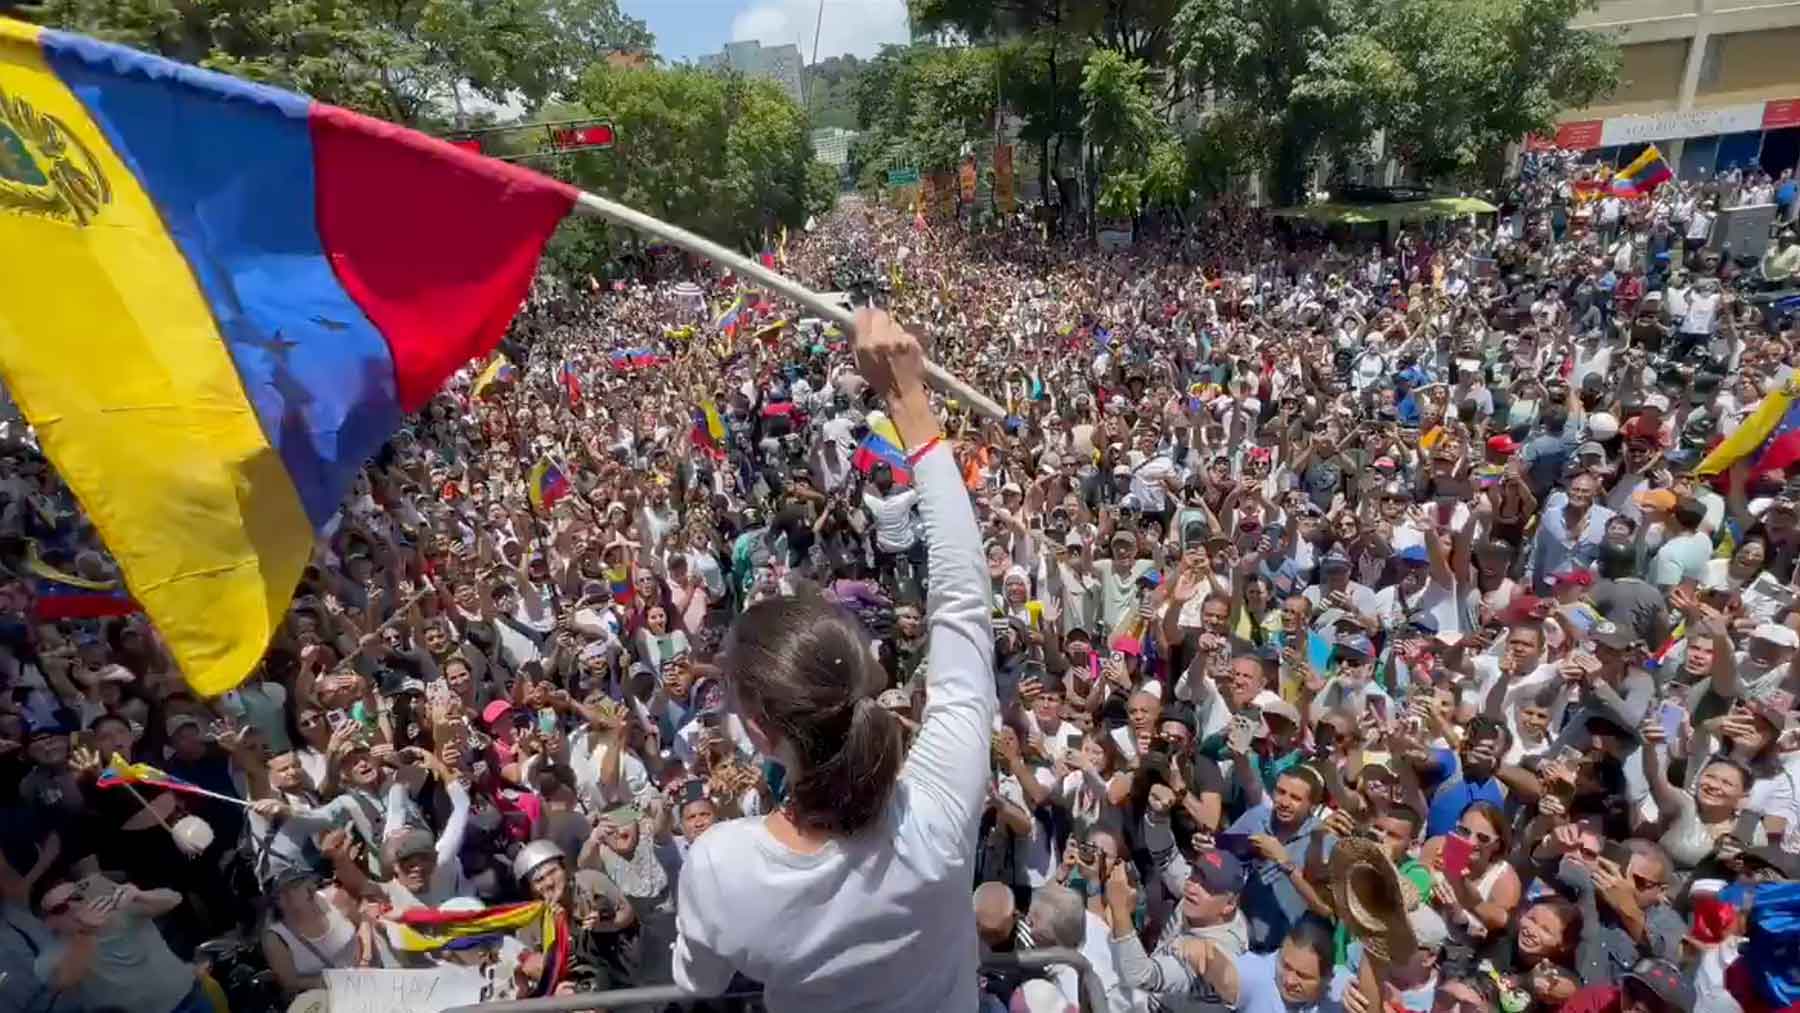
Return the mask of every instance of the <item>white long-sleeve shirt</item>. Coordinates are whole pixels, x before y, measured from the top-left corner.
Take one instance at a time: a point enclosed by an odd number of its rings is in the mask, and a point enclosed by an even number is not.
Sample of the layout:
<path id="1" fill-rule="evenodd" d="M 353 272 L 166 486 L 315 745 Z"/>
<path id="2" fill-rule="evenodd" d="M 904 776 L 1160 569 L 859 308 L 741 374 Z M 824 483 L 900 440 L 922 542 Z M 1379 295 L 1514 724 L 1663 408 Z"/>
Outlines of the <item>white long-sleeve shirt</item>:
<path id="1" fill-rule="evenodd" d="M 918 462 L 915 475 L 932 576 L 928 613 L 927 704 L 905 766 L 880 820 L 853 837 L 832 839 L 813 854 L 797 853 L 776 840 L 759 817 L 718 824 L 691 846 L 681 874 L 673 967 L 676 983 L 693 994 L 719 994 L 737 970 L 762 983 L 771 1010 L 835 1011 L 969 1011 L 976 1008 L 978 947 L 968 894 L 978 826 L 987 789 L 989 739 L 996 711 L 987 578 L 975 516 L 949 446 L 939 445 Z"/>

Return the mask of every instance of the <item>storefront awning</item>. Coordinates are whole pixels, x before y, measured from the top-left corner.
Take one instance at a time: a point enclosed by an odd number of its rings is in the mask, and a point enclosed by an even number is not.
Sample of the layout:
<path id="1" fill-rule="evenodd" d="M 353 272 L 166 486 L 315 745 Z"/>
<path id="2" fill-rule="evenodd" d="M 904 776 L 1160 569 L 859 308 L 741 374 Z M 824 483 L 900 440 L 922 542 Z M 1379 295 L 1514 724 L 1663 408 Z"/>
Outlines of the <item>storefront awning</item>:
<path id="1" fill-rule="evenodd" d="M 1350 204 L 1324 203 L 1278 209 L 1272 212 L 1276 217 L 1302 218 L 1322 224 L 1350 224 L 1407 222 L 1427 219 L 1497 213 L 1498 207 L 1479 199 L 1468 197 L 1443 197 L 1424 200 L 1379 204 Z"/>

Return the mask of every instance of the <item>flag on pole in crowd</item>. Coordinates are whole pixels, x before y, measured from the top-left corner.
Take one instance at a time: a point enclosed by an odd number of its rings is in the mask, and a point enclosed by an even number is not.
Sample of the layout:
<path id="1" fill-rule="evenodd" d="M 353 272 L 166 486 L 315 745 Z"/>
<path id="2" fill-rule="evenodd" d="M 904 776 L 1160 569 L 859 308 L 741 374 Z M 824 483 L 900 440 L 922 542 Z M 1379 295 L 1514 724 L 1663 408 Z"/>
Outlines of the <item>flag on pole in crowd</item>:
<path id="1" fill-rule="evenodd" d="M 788 227 L 784 224 L 781 229 L 777 249 L 779 262 L 785 268 L 787 261 Z"/>
<path id="2" fill-rule="evenodd" d="M 659 366 L 667 363 L 667 357 L 648 347 L 637 346 L 612 351 L 609 355 L 609 364 L 613 370 L 624 372 Z"/>
<path id="3" fill-rule="evenodd" d="M 1609 185 L 1611 192 L 1617 195 L 1633 197 L 1646 196 L 1662 183 L 1673 179 L 1674 173 L 1656 146 L 1652 144 L 1632 162 L 1613 176 Z"/>
<path id="4" fill-rule="evenodd" d="M 714 325 L 717 330 L 730 334 L 735 332 L 735 328 L 745 307 L 745 298 L 740 294 L 717 318 Z"/>
<path id="5" fill-rule="evenodd" d="M 758 260 L 761 265 L 767 269 L 772 270 L 776 269 L 776 257 L 766 244 L 762 249 L 758 256 Z"/>
<path id="6" fill-rule="evenodd" d="M 1800 378 L 1783 389 L 1767 394 L 1752 413 L 1727 437 L 1713 448 L 1695 468 L 1696 475 L 1707 476 L 1722 473 L 1741 461 L 1749 461 L 1752 479 L 1771 470 L 1786 469 L 1800 459 L 1800 401 Z"/>
<path id="7" fill-rule="evenodd" d="M 578 407 L 582 400 L 582 388 L 579 377 L 572 363 L 564 359 L 559 366 L 558 376 L 564 389 L 571 407 Z"/>
<path id="8" fill-rule="evenodd" d="M 146 763 L 131 763 L 120 754 L 114 753 L 96 781 L 96 786 L 103 789 L 131 786 L 153 787 L 185 794 L 211 797 L 215 794 L 194 784 Z"/>
<path id="9" fill-rule="evenodd" d="M 36 541 L 27 541 L 24 567 L 32 577 L 34 597 L 31 614 L 39 621 L 57 621 L 69 619 L 92 619 L 130 615 L 141 611 L 140 606 L 122 589 L 117 581 L 93 581 L 56 568 L 42 559 Z"/>
<path id="10" fill-rule="evenodd" d="M 876 410 L 869 413 L 866 419 L 866 423 L 871 433 L 879 436 L 888 443 L 897 448 L 904 448 L 904 442 L 898 433 L 897 428 L 889 417 L 883 412 Z"/>
<path id="11" fill-rule="evenodd" d="M 529 494 L 534 507 L 541 511 L 551 509 L 559 500 L 572 493 L 572 487 L 566 474 L 560 467 L 546 457 L 540 459 L 533 468 L 529 478 Z"/>
<path id="12" fill-rule="evenodd" d="M 886 463 L 890 467 L 896 482 L 903 484 L 911 484 L 910 466 L 903 450 L 879 434 L 871 431 L 860 443 L 852 458 L 852 465 L 859 471 L 865 474 L 871 473 L 877 464 Z"/>
<path id="13" fill-rule="evenodd" d="M 516 381 L 517 375 L 516 368 L 505 355 L 497 353 L 478 376 L 472 387 L 471 396 L 477 398 L 484 397 L 491 388 L 507 386 Z"/>
<path id="14" fill-rule="evenodd" d="M 572 953 L 572 932 L 569 917 L 565 910 L 559 906 L 543 912 L 543 928 L 540 934 L 544 956 L 543 970 L 532 990 L 532 998 L 539 998 L 551 995 L 559 983 L 565 980 L 570 969 Z"/>
<path id="15" fill-rule="evenodd" d="M 726 432 L 722 419 L 714 403 L 710 401 L 701 403 L 694 411 L 694 424 L 690 437 L 692 443 L 716 459 L 723 459 L 725 455 L 724 444 Z"/>
<path id="16" fill-rule="evenodd" d="M 627 606 L 632 602 L 634 589 L 629 564 L 617 566 L 608 566 L 607 575 L 614 601 L 623 606 Z"/>
<path id="17" fill-rule="evenodd" d="M 526 926 L 543 916 L 546 908 L 543 901 L 530 901 L 467 909 L 452 909 L 421 907 L 410 908 L 383 918 L 390 944 L 397 950 L 419 953 L 457 947 L 458 941 L 513 932 Z"/>
<path id="18" fill-rule="evenodd" d="M 0 215 L 0 249 L 32 251 L 0 272 L 0 374 L 60 474 L 68 481 L 194 690 L 205 697 L 228 691 L 254 669 L 284 617 L 320 530 L 337 512 L 353 479 L 409 413 L 421 410 L 457 368 L 494 350 L 527 294 L 546 238 L 573 207 L 579 191 L 555 180 L 341 108 L 95 40 L 0 17 L 0 71 L 11 130 L 2 177 L 32 213 Z"/>

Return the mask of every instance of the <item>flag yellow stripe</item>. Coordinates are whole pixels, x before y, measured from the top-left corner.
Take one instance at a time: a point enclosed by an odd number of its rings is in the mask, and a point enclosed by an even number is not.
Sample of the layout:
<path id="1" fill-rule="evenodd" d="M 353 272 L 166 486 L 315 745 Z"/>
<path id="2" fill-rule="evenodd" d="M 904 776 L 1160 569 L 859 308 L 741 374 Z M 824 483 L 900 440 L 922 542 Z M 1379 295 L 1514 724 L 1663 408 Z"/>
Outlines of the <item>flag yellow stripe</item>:
<path id="1" fill-rule="evenodd" d="M 191 687 L 208 696 L 231 689 L 257 664 L 310 554 L 314 534 L 282 461 L 263 433 L 201 290 L 143 188 L 41 54 L 36 27 L 0 18 L 0 120 L 25 140 L 39 169 L 61 167 L 85 180 L 88 219 L 33 210 L 27 190 L 0 178 L 0 247 L 10 255 L 0 277 L 0 371 L 47 453 L 120 563 L 128 588 L 155 622 Z M 194 157 L 231 157 L 225 152 L 197 152 Z"/>
<path id="2" fill-rule="evenodd" d="M 1793 403 L 1795 392 L 1791 388 L 1767 394 L 1760 404 L 1732 433 L 1712 450 L 1695 468 L 1695 473 L 1702 476 L 1713 475 L 1725 471 L 1738 461 L 1756 452 L 1780 423 Z"/>
<path id="3" fill-rule="evenodd" d="M 1654 144 L 1647 148 L 1628 166 L 1616 174 L 1620 178 L 1633 178 L 1662 156 Z"/>

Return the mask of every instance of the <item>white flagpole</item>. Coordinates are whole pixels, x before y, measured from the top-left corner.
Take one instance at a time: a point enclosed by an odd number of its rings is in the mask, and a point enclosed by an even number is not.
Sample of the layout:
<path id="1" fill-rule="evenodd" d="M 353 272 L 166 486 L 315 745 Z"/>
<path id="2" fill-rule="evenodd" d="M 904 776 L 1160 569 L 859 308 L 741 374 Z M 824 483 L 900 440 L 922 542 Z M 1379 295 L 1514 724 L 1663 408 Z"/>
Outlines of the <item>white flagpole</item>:
<path id="1" fill-rule="evenodd" d="M 853 327 L 853 314 L 841 307 L 828 302 L 818 294 L 748 258 L 686 230 L 593 194 L 582 191 L 575 205 L 575 211 L 657 236 L 693 253 L 727 265 L 740 275 L 749 277 L 842 327 L 849 334 Z M 1006 414 L 1001 406 L 931 360 L 925 359 L 924 366 L 928 380 L 941 391 L 956 398 L 992 419 L 1003 420 Z"/>

